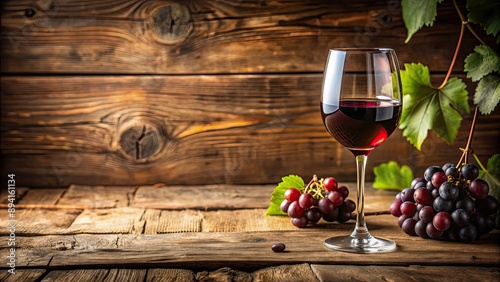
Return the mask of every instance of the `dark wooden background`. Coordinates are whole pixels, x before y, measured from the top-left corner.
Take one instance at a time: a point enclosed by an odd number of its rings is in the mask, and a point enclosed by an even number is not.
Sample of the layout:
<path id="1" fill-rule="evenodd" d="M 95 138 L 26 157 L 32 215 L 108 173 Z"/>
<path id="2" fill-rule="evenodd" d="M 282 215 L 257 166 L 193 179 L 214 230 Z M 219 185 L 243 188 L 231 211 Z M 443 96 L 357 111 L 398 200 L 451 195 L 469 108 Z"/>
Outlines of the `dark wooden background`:
<path id="1" fill-rule="evenodd" d="M 398 1 L 325 1 L 259 1 L 201 0 L 179 1 L 141 0 L 80 1 L 64 0 L 2 0 L 1 29 L 1 132 L 2 184 L 8 173 L 15 173 L 17 185 L 36 187 L 65 186 L 72 184 L 102 185 L 179 184 L 251 184 L 278 183 L 282 175 L 297 174 L 307 178 L 315 174 L 322 176 L 331 175 L 343 181 L 355 180 L 354 157 L 330 137 L 323 127 L 319 111 L 319 99 L 324 63 L 330 47 L 393 47 L 402 63 L 421 62 L 431 68 L 436 85 L 443 78 L 453 54 L 460 27 L 460 21 L 450 0 L 439 6 L 437 21 L 432 29 L 426 28 L 415 35 L 409 44 L 404 44 L 406 34 Z M 465 145 L 472 117 L 466 116 L 454 145 L 446 144 L 431 133 L 421 152 L 415 150 L 398 131 L 370 155 L 367 179 L 373 179 L 371 167 L 392 160 L 411 166 L 417 176 L 428 166 L 458 161 L 461 154 L 458 148 Z M 491 154 L 499 152 L 500 114 L 498 108 L 492 115 L 480 117 L 473 143 L 475 151 L 484 163 Z M 463 78 L 463 58 L 479 43 L 467 33 L 454 72 Z M 466 79 L 471 93 L 474 86 Z"/>

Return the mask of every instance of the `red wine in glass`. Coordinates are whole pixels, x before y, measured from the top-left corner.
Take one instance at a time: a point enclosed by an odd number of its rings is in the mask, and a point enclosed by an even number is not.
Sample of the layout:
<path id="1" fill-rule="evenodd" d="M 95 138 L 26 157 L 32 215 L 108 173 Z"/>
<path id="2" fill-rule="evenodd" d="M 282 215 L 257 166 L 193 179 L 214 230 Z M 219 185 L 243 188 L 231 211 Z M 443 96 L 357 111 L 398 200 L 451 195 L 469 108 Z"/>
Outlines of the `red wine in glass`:
<path id="1" fill-rule="evenodd" d="M 340 101 L 339 105 L 331 105 L 321 103 L 321 111 L 324 124 L 328 132 L 340 143 L 351 151 L 355 156 L 360 155 L 367 155 L 376 147 L 382 144 L 395 129 L 401 113 L 401 103 L 392 101 L 377 100 L 371 99 L 348 99 Z"/>

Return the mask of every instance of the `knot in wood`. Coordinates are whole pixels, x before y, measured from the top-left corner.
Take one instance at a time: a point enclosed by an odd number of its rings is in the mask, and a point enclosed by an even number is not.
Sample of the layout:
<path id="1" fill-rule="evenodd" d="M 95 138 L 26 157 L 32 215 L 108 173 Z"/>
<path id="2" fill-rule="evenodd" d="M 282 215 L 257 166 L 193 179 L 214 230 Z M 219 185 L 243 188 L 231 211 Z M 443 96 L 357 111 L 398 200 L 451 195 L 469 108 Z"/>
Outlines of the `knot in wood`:
<path id="1" fill-rule="evenodd" d="M 164 137 L 156 126 L 146 122 L 135 122 L 137 123 L 128 124 L 121 128 L 120 129 L 119 138 L 118 142 L 122 151 L 128 158 L 137 162 L 146 162 L 159 153 L 163 147 L 164 141 Z"/>
<path id="2" fill-rule="evenodd" d="M 155 35 L 162 43 L 169 44 L 173 44 L 181 42 L 187 38 L 193 29 L 193 23 L 190 12 L 186 6 L 174 3 L 170 4 L 170 5 L 159 8 L 150 22 L 151 27 Z"/>

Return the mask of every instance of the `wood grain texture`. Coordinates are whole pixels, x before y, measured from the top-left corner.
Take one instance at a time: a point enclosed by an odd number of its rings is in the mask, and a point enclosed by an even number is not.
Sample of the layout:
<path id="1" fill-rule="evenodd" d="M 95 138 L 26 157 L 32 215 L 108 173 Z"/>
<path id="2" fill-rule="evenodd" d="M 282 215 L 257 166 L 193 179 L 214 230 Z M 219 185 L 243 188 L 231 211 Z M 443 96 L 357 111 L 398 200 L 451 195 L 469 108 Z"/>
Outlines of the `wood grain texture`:
<path id="1" fill-rule="evenodd" d="M 424 29 L 416 34 L 409 44 L 405 44 L 406 33 L 401 16 L 401 9 L 397 1 L 344 1 L 326 2 L 318 0 L 300 1 L 262 1 L 254 2 L 213 0 L 172 1 L 120 0 L 106 1 L 86 0 L 77 5 L 68 0 L 47 1 L 11 0 L 2 2 L 2 33 L 1 38 L 2 72 L 29 73 L 85 73 L 180 74 L 290 72 L 322 72 L 327 51 L 330 47 L 394 47 L 402 62 L 422 62 L 435 71 L 446 71 L 459 34 L 460 20 L 451 2 L 439 5 L 437 21 L 432 29 Z M 466 36 L 455 69 L 462 70 L 462 61 L 478 42 L 471 36 Z"/>
<path id="2" fill-rule="evenodd" d="M 19 186 L 67 186 L 71 184 L 98 185 L 140 185 L 161 183 L 178 184 L 252 184 L 277 183 L 283 175 L 296 174 L 309 179 L 314 173 L 322 176 L 333 175 L 341 181 L 353 181 L 356 175 L 352 154 L 333 140 L 323 127 L 317 103 L 322 79 L 321 74 L 298 74 L 292 75 L 155 76 L 58 76 L 3 77 L 1 99 L 3 176 L 14 172 L 19 175 L 16 179 Z M 410 165 L 418 176 L 430 165 L 457 161 L 460 154 L 459 148 L 465 145 L 471 117 L 466 116 L 454 145 L 448 145 L 431 134 L 420 152 L 416 151 L 397 130 L 389 139 L 370 155 L 367 180 L 372 179 L 371 168 L 375 165 L 392 160 Z M 480 116 L 473 142 L 475 151 L 483 162 L 491 155 L 499 151 L 500 125 L 500 108 L 488 116 Z M 127 133 L 123 128 L 133 128 L 142 124 L 144 129 L 155 128 L 150 140 L 136 145 L 152 155 L 137 156 L 137 151 L 129 151 L 122 141 L 136 142 L 148 139 L 146 133 L 138 137 Z"/>
<path id="3" fill-rule="evenodd" d="M 148 269 L 147 276 L 145 281 L 148 282 L 193 282 L 197 281 L 195 278 L 195 274 L 193 271 L 185 269 L 172 269 L 156 268 Z"/>
<path id="4" fill-rule="evenodd" d="M 214 185 L 192 186 L 180 186 L 158 185 L 156 186 L 140 186 L 134 195 L 131 206 L 153 209 L 171 209 L 179 210 L 190 209 L 209 210 L 255 208 L 267 208 L 271 194 L 276 185 Z"/>
<path id="5" fill-rule="evenodd" d="M 2 269 L 0 273 L 0 281 L 7 282 L 30 282 L 39 281 L 40 277 L 42 277 L 46 271 L 47 270 L 41 269 L 16 269 L 14 274 L 7 272 L 7 270 Z"/>
<path id="6" fill-rule="evenodd" d="M 112 268 L 118 265 L 124 268 L 130 267 L 139 268 L 196 268 L 201 266 L 206 270 L 228 267 L 235 269 L 257 269 L 277 265 L 303 263 L 326 264 L 376 265 L 406 266 L 411 265 L 433 266 L 442 265 L 473 266 L 496 266 L 499 262 L 498 231 L 494 231 L 471 244 L 433 240 L 426 240 L 406 235 L 400 230 L 392 216 L 387 215 L 369 218 L 372 234 L 396 240 L 398 248 L 395 252 L 385 253 L 374 256 L 365 256 L 328 250 L 322 244 L 327 237 L 346 234 L 348 231 L 333 225 L 328 228 L 313 228 L 285 231 L 237 232 L 221 233 L 217 232 L 175 233 L 147 235 L 118 234 L 114 235 L 96 234 L 53 237 L 52 240 L 63 241 L 65 237 L 70 236 L 69 240 L 74 240 L 74 248 L 62 249 L 41 246 L 36 241 L 45 239 L 39 236 L 28 238 L 20 236 L 16 239 L 19 268 L 28 265 L 32 267 L 67 268 L 79 267 L 86 268 Z M 284 242 L 287 247 L 287 252 L 275 253 L 271 251 L 271 245 L 276 242 Z M 1 248 L 0 255 L 6 256 L 7 249 Z M 28 239 L 33 247 L 26 247 Z M 352 224 L 342 225 L 347 228 L 352 228 Z"/>
<path id="7" fill-rule="evenodd" d="M 310 266 L 319 280 L 323 282 L 331 281 L 334 276 L 335 280 L 341 282 L 355 281 L 363 282 L 382 281 L 448 281 L 451 279 L 458 282 L 461 281 L 465 282 L 472 281 L 497 281 L 500 276 L 500 269 L 497 267 L 493 268 L 471 267 L 455 267 L 451 266 L 447 267 L 437 266 L 422 266 L 416 265 L 407 267 L 389 266 L 365 266 L 361 267 L 357 266 L 335 265 L 319 265 L 314 264 Z"/>
<path id="8" fill-rule="evenodd" d="M 97 186 L 75 185 L 70 185 L 65 191 L 64 195 L 59 200 L 58 198 L 57 206 L 80 206 L 88 209 L 97 208 L 108 208 L 125 207 L 129 206 L 130 199 L 133 197 L 136 187 L 132 186 Z"/>

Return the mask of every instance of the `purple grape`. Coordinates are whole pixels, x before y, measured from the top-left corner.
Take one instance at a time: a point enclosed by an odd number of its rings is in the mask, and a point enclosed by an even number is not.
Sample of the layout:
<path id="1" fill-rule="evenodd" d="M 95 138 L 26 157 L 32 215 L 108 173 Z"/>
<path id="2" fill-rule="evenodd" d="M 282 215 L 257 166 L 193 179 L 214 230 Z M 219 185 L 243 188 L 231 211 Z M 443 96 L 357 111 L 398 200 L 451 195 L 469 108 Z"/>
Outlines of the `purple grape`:
<path id="1" fill-rule="evenodd" d="M 422 187 L 416 189 L 413 195 L 414 201 L 419 204 L 426 205 L 431 205 L 433 201 L 432 192 L 426 188 Z"/>
<path id="2" fill-rule="evenodd" d="M 395 197 L 395 201 L 401 201 L 401 192 L 397 193 Z"/>
<path id="3" fill-rule="evenodd" d="M 306 211 L 306 216 L 308 220 L 312 223 L 316 223 L 321 219 L 322 215 L 322 214 L 319 209 L 319 208 L 314 207 Z"/>
<path id="4" fill-rule="evenodd" d="M 470 223 L 472 223 L 476 228 L 478 234 L 484 234 L 483 232 L 486 226 L 486 216 L 480 213 L 475 213 L 477 214 L 473 214 L 470 219 Z"/>
<path id="5" fill-rule="evenodd" d="M 432 177 L 431 182 L 434 187 L 440 187 L 441 185 L 442 184 L 447 181 L 447 178 L 444 172 L 440 171 L 439 171 L 435 173 L 434 174 Z"/>
<path id="6" fill-rule="evenodd" d="M 451 225 L 452 221 L 451 215 L 446 212 L 438 212 L 434 217 L 432 222 L 435 228 L 440 231 L 445 231 L 449 229 Z"/>
<path id="7" fill-rule="evenodd" d="M 405 215 L 401 215 L 398 219 L 398 224 L 400 228 L 401 228 L 404 221 L 409 218 L 409 217 Z"/>
<path id="8" fill-rule="evenodd" d="M 446 200 L 439 196 L 433 200 L 433 207 L 436 212 L 442 212 L 440 211 L 448 212 L 452 212 L 454 205 L 454 203 L 455 202 Z"/>
<path id="9" fill-rule="evenodd" d="M 402 230 L 407 234 L 411 236 L 415 236 L 416 235 L 415 230 L 415 226 L 417 222 L 415 219 L 411 218 L 407 218 L 403 223 L 402 226 Z"/>
<path id="10" fill-rule="evenodd" d="M 288 210 L 290 203 L 289 201 L 285 199 L 282 203 L 281 202 L 280 208 L 282 212 L 287 213 L 288 211 Z"/>
<path id="11" fill-rule="evenodd" d="M 467 225 L 459 229 L 458 234 L 458 236 L 462 242 L 468 243 L 473 241 L 477 236 L 477 231 L 474 225 L 470 224 Z"/>
<path id="12" fill-rule="evenodd" d="M 343 204 L 342 207 L 345 211 L 351 212 L 355 211 L 356 207 L 356 204 L 350 199 L 345 199 Z"/>
<path id="13" fill-rule="evenodd" d="M 429 238 L 429 236 L 426 231 L 427 223 L 421 220 L 415 224 L 415 232 L 419 237 L 424 238 Z"/>
<path id="14" fill-rule="evenodd" d="M 451 215 L 451 217 L 455 226 L 460 228 L 461 227 L 466 226 L 470 221 L 470 215 L 466 210 L 462 209 L 456 209 Z"/>
<path id="15" fill-rule="evenodd" d="M 459 195 L 460 191 L 459 187 L 453 182 L 444 182 L 439 188 L 439 194 L 442 199 L 450 201 L 449 200 L 453 201 L 457 199 Z"/>
<path id="16" fill-rule="evenodd" d="M 414 203 L 410 201 L 405 201 L 407 202 L 403 202 L 400 207 L 401 213 L 409 217 L 413 217 L 416 211 L 416 207 L 415 203 Z"/>
<path id="17" fill-rule="evenodd" d="M 303 228 L 307 226 L 308 222 L 308 220 L 306 216 L 304 215 L 301 216 L 296 218 L 291 218 L 291 223 L 295 226 L 299 228 Z"/>
<path id="18" fill-rule="evenodd" d="M 328 214 L 332 212 L 335 207 L 331 201 L 327 198 L 322 198 L 318 203 L 318 207 L 320 211 L 324 214 Z"/>
<path id="19" fill-rule="evenodd" d="M 415 178 L 412 180 L 410 188 L 413 188 L 414 189 L 416 184 L 419 182 L 421 182 L 425 183 L 427 181 L 422 177 L 419 177 Z"/>
<path id="20" fill-rule="evenodd" d="M 473 199 L 468 196 L 466 196 L 460 200 L 457 201 L 455 205 L 455 208 L 458 209 L 463 209 L 467 211 L 467 212 L 471 212 L 475 207 L 475 204 Z"/>
<path id="21" fill-rule="evenodd" d="M 400 207 L 401 207 L 402 201 L 399 201 L 401 200 L 393 202 L 390 206 L 390 211 L 391 215 L 395 216 L 396 217 L 400 217 L 402 215 Z"/>
<path id="22" fill-rule="evenodd" d="M 288 208 L 288 213 L 289 217 L 294 218 L 298 218 L 302 215 L 304 210 L 303 209 L 299 204 L 297 201 L 291 202 Z"/>
<path id="23" fill-rule="evenodd" d="M 430 206 L 424 206 L 419 212 L 419 219 L 424 222 L 427 223 L 432 222 L 433 219 L 436 213 L 434 209 Z"/>
<path id="24" fill-rule="evenodd" d="M 477 178 L 479 174 L 479 169 L 474 164 L 468 163 L 470 164 L 465 164 L 461 169 L 462 176 L 466 179 L 471 181 Z"/>
<path id="25" fill-rule="evenodd" d="M 271 248 L 273 252 L 282 252 L 284 251 L 286 247 L 285 244 L 281 243 L 275 243 L 277 244 L 273 244 Z"/>
<path id="26" fill-rule="evenodd" d="M 485 228 L 483 230 L 481 235 L 484 234 L 486 234 L 492 231 L 495 227 L 495 221 L 493 217 L 491 216 L 486 216 L 485 222 L 486 220 Z"/>
<path id="27" fill-rule="evenodd" d="M 477 211 L 485 215 L 492 215 L 498 211 L 500 207 L 500 202 L 494 197 L 490 195 L 489 195 L 482 199 L 477 199 L 475 203 L 475 207 Z"/>
<path id="28" fill-rule="evenodd" d="M 440 231 L 435 228 L 432 222 L 429 222 L 426 227 L 426 232 L 430 238 L 437 239 L 441 238 L 444 233 L 443 231 Z"/>
<path id="29" fill-rule="evenodd" d="M 453 163 L 446 163 L 446 164 L 442 166 L 442 170 L 445 171 L 449 168 L 451 167 L 455 167 L 455 164 Z"/>
<path id="30" fill-rule="evenodd" d="M 451 167 L 446 170 L 445 171 L 445 175 L 450 177 L 455 178 L 453 179 L 459 178 L 460 172 L 459 174 L 459 170 L 455 167 Z"/>
<path id="31" fill-rule="evenodd" d="M 342 205 L 344 201 L 342 194 L 337 191 L 333 191 L 328 194 L 328 199 L 332 202 L 335 207 L 338 207 Z"/>
<path id="32" fill-rule="evenodd" d="M 438 166 L 430 166 L 425 170 L 424 175 L 425 180 L 430 181 L 431 181 L 433 175 L 437 172 L 443 172 L 442 168 Z"/>
<path id="33" fill-rule="evenodd" d="M 342 185 L 338 187 L 336 191 L 340 193 L 343 197 L 344 199 L 348 198 L 349 192 L 348 188 L 346 186 Z"/>
<path id="34" fill-rule="evenodd" d="M 489 192 L 489 187 L 487 182 L 481 179 L 475 178 L 470 184 L 468 188 L 468 193 L 469 191 L 470 195 L 476 199 L 485 199 Z"/>
<path id="35" fill-rule="evenodd" d="M 352 213 L 344 210 L 343 209 L 339 209 L 338 220 L 341 224 L 342 223 L 349 221 L 351 219 Z"/>
<path id="36" fill-rule="evenodd" d="M 410 188 L 405 188 L 405 189 L 401 191 L 401 200 L 402 202 L 411 201 L 413 202 L 413 195 L 415 190 Z"/>
<path id="37" fill-rule="evenodd" d="M 311 207 L 313 204 L 314 199 L 312 195 L 309 193 L 303 193 L 305 194 L 301 194 L 298 200 L 299 204 L 303 209 L 307 209 Z"/>
<path id="38" fill-rule="evenodd" d="M 334 207 L 331 212 L 327 214 L 323 213 L 322 217 L 325 221 L 329 222 L 333 222 L 337 220 L 339 215 L 339 208 L 336 208 Z"/>

